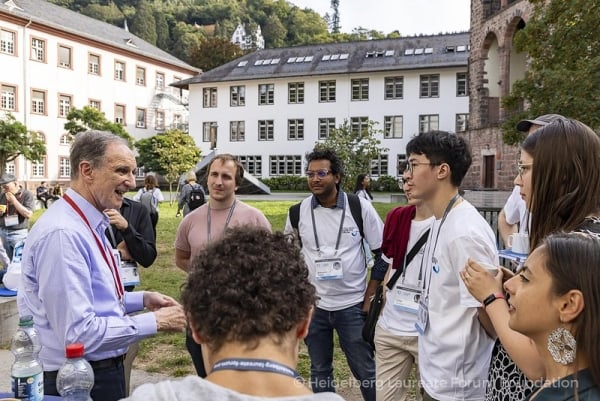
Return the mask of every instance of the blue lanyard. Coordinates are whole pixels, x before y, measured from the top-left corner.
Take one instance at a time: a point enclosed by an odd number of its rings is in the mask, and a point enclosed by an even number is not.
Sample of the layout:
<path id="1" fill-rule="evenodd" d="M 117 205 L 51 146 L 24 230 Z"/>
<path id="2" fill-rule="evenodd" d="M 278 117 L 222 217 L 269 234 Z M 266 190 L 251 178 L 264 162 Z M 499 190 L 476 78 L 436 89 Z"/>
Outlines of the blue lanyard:
<path id="1" fill-rule="evenodd" d="M 298 380 L 303 380 L 297 371 L 287 366 L 271 360 L 265 359 L 243 358 L 230 358 L 228 359 L 224 359 L 219 361 L 213 366 L 212 371 L 232 370 L 243 371 L 256 371 L 280 374 L 294 378 Z"/>

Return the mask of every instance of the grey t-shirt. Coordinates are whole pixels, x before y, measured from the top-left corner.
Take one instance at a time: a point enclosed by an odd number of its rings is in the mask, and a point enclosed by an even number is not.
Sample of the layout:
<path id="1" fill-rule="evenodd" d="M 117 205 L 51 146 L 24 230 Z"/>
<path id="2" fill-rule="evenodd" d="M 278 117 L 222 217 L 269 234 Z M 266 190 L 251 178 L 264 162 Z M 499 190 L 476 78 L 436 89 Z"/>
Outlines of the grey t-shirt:
<path id="1" fill-rule="evenodd" d="M 165 381 L 154 384 L 145 384 L 136 389 L 132 395 L 124 400 L 135 401 L 212 401 L 216 400 L 223 401 L 342 401 L 345 399 L 334 393 L 321 393 L 302 396 L 278 397 L 262 397 L 246 395 L 220 386 L 196 376 L 189 376 L 181 380 L 173 381 Z"/>

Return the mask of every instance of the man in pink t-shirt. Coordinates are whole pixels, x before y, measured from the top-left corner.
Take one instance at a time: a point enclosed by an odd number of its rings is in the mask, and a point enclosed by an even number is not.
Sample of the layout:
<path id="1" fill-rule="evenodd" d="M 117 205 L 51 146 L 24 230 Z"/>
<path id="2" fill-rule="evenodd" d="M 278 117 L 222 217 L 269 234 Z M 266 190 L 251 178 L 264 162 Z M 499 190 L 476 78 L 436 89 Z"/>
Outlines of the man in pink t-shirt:
<path id="1" fill-rule="evenodd" d="M 271 225 L 261 211 L 236 199 L 235 192 L 242 183 L 244 171 L 243 167 L 237 158 L 230 154 L 218 154 L 210 163 L 207 170 L 207 187 L 211 198 L 208 202 L 186 215 L 178 228 L 175 243 L 175 262 L 178 267 L 187 272 L 191 269 L 190 262 L 209 242 L 221 238 L 226 228 L 241 225 L 253 225 L 266 228 L 265 230 L 271 231 Z M 192 338 L 188 332 L 186 343 L 198 375 L 202 377 L 206 376 L 200 347 Z"/>

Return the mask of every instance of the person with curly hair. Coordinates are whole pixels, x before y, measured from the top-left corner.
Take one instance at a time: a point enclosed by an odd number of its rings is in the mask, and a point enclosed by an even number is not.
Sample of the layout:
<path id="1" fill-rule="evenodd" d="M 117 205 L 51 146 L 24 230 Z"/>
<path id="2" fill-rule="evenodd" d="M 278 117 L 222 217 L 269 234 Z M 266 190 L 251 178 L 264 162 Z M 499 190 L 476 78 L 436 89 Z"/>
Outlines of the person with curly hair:
<path id="1" fill-rule="evenodd" d="M 343 398 L 331 393 L 313 394 L 302 382 L 296 370 L 299 341 L 307 335 L 312 312 L 316 301 L 316 292 L 308 277 L 308 270 L 300 251 L 289 237 L 280 232 L 272 233 L 262 227 L 243 225 L 228 229 L 220 240 L 212 242 L 192 260 L 190 272 L 182 293 L 182 304 L 189 319 L 193 337 L 202 347 L 208 375 L 205 379 L 193 375 L 179 381 L 168 381 L 140 386 L 127 400 L 135 401 L 250 400 L 268 396 L 270 400 L 337 401 Z"/>

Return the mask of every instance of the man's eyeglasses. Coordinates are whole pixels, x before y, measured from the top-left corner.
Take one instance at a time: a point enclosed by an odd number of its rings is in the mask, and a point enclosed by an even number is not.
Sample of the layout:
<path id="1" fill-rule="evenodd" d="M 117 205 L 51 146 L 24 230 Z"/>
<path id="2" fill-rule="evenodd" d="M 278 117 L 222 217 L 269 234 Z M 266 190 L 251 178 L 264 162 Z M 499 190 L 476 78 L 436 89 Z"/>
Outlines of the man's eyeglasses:
<path id="1" fill-rule="evenodd" d="M 408 172 L 412 175 L 414 172 L 415 167 L 421 165 L 428 165 L 433 166 L 438 165 L 437 163 L 425 162 L 408 161 L 405 166 L 404 173 Z"/>
<path id="2" fill-rule="evenodd" d="M 522 179 L 523 174 L 530 169 L 533 164 L 534 163 L 518 163 L 517 166 L 518 174 Z"/>
<path id="3" fill-rule="evenodd" d="M 305 173 L 307 177 L 312 179 L 315 175 L 320 179 L 324 179 L 327 175 L 331 173 L 331 171 L 326 169 L 322 169 L 315 171 L 311 171 L 309 170 Z"/>

